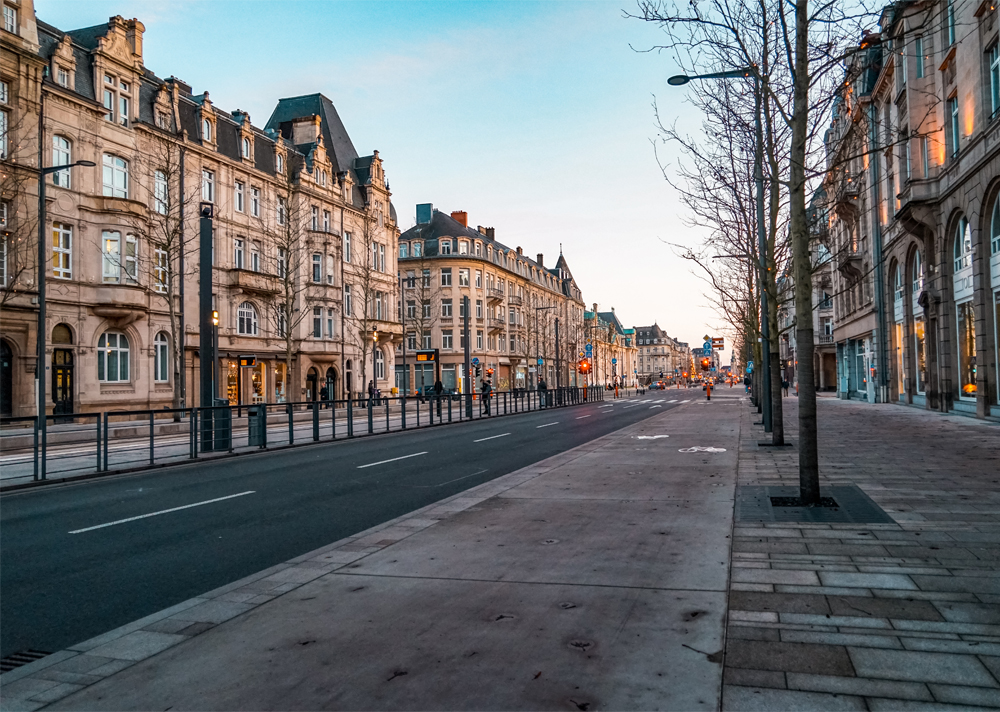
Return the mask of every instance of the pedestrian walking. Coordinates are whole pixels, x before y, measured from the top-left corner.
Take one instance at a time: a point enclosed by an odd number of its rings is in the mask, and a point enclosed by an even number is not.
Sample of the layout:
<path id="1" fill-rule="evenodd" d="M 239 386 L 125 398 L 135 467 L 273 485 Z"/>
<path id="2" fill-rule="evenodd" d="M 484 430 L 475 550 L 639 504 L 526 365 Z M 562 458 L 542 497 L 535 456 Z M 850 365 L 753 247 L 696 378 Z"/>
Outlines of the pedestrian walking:
<path id="1" fill-rule="evenodd" d="M 375 398 L 376 390 L 373 380 L 370 380 L 367 388 L 368 392 L 369 404 L 373 404 L 373 399 Z"/>
<path id="2" fill-rule="evenodd" d="M 548 392 L 547 385 L 544 379 L 540 377 L 538 381 L 538 387 L 540 402 L 543 407 L 548 405 Z"/>
<path id="3" fill-rule="evenodd" d="M 745 393 L 749 394 L 750 390 L 751 380 L 749 375 L 746 375 L 743 382 L 745 387 Z"/>
<path id="4" fill-rule="evenodd" d="M 789 395 L 789 389 L 790 385 L 787 379 L 783 379 L 782 382 L 783 396 L 786 397 Z"/>
<path id="5" fill-rule="evenodd" d="M 320 390 L 320 394 L 321 406 L 324 409 L 328 407 L 329 393 L 328 387 L 324 385 Z"/>
<path id="6" fill-rule="evenodd" d="M 443 384 L 439 378 L 435 381 L 434 388 L 434 392 L 436 397 L 437 403 L 437 412 L 439 419 L 442 413 L 441 400 L 441 396 L 444 390 Z"/>

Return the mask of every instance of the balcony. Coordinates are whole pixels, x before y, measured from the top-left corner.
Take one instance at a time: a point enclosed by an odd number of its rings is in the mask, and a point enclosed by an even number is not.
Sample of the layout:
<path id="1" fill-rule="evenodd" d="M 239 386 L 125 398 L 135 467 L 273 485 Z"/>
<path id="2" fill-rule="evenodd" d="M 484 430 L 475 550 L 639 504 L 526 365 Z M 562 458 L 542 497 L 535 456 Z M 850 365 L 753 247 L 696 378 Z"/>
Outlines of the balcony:
<path id="1" fill-rule="evenodd" d="M 231 288 L 239 289 L 247 293 L 270 295 L 279 294 L 282 290 L 282 282 L 277 276 L 243 269 L 229 269 Z"/>
<path id="2" fill-rule="evenodd" d="M 816 344 L 833 344 L 833 334 L 817 334 L 816 339 Z"/>
<path id="3" fill-rule="evenodd" d="M 517 306 L 521 306 L 523 303 L 523 299 L 518 296 L 510 295 L 507 300 L 509 305 Z"/>
<path id="4" fill-rule="evenodd" d="M 485 289 L 487 300 L 489 302 L 503 301 L 505 295 L 503 290 L 498 288 L 489 288 Z"/>
<path id="5" fill-rule="evenodd" d="M 506 327 L 504 320 L 494 317 L 487 317 L 486 322 L 487 328 L 489 332 L 494 333 L 504 331 Z"/>
<path id="6" fill-rule="evenodd" d="M 837 269 L 848 279 L 859 279 L 862 275 L 862 261 L 860 253 L 847 251 L 842 253 L 837 256 Z"/>

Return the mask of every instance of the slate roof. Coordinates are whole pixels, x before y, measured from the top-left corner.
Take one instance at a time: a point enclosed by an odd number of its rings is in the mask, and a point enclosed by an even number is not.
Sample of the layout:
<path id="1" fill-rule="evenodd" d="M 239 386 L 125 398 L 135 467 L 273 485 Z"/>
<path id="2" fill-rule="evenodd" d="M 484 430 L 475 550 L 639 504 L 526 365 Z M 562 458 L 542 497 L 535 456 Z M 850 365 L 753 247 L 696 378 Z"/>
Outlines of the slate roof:
<path id="1" fill-rule="evenodd" d="M 518 260 L 555 277 L 560 290 L 564 295 L 572 297 L 572 290 L 575 282 L 567 267 L 563 267 L 566 274 L 561 279 L 557 268 L 561 261 L 565 266 L 565 259 L 561 256 L 556 268 L 547 269 L 525 255 L 517 255 L 514 249 L 492 238 L 488 237 L 477 230 L 463 225 L 449 215 L 434 208 L 430 223 L 411 227 L 400 235 L 400 241 L 417 239 L 424 241 L 424 255 L 428 257 L 437 256 L 438 240 L 443 237 L 465 237 L 482 241 L 486 245 L 492 245 L 494 249 L 501 250 L 505 253 L 514 253 Z"/>
<path id="2" fill-rule="evenodd" d="M 332 101 L 320 93 L 310 95 L 280 99 L 264 129 L 276 129 L 287 137 L 290 131 L 292 120 L 306 116 L 317 115 L 321 116 L 321 129 L 327 153 L 336 172 L 355 171 L 355 162 L 359 156 Z"/>

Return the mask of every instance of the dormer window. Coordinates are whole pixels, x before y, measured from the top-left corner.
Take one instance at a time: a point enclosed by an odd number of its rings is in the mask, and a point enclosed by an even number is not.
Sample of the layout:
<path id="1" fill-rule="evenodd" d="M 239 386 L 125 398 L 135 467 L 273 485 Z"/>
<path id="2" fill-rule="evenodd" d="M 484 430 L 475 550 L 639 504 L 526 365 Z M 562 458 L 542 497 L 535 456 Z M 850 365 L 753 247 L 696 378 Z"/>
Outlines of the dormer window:
<path id="1" fill-rule="evenodd" d="M 242 140 L 242 154 L 243 158 L 248 159 L 251 157 L 251 143 L 249 138 L 245 137 Z"/>
<path id="2" fill-rule="evenodd" d="M 112 75 L 104 74 L 103 106 L 105 110 L 104 118 L 109 121 L 126 127 L 130 125 L 129 110 L 129 98 L 130 87 L 129 82 L 119 81 Z"/>
<path id="3" fill-rule="evenodd" d="M 282 154 L 276 154 L 275 161 L 275 168 L 277 173 L 284 173 L 284 160 Z"/>
<path id="4" fill-rule="evenodd" d="M 68 87 L 69 83 L 69 72 L 65 68 L 61 67 L 57 67 L 56 76 L 56 81 L 60 86 L 64 87 Z"/>
<path id="5" fill-rule="evenodd" d="M 212 142 L 212 124 L 211 120 L 207 118 L 203 118 L 202 123 L 202 140 L 206 142 Z"/>

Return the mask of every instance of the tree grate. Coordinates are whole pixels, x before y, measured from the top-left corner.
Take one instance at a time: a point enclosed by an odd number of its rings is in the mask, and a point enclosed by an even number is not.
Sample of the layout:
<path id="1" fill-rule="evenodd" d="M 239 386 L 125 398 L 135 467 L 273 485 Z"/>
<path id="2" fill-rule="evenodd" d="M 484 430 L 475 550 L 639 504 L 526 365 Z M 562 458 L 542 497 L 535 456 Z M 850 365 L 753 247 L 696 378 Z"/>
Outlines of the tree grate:
<path id="1" fill-rule="evenodd" d="M 5 673 L 27 664 L 43 658 L 51 654 L 50 652 L 34 650 L 28 650 L 12 654 L 0 659 L 0 673 Z"/>
<path id="2" fill-rule="evenodd" d="M 798 486 L 756 486 L 746 485 L 738 487 L 736 513 L 736 521 L 832 523 L 895 523 L 892 518 L 856 485 L 838 485 L 823 487 L 820 506 L 810 507 L 800 506 Z"/>

